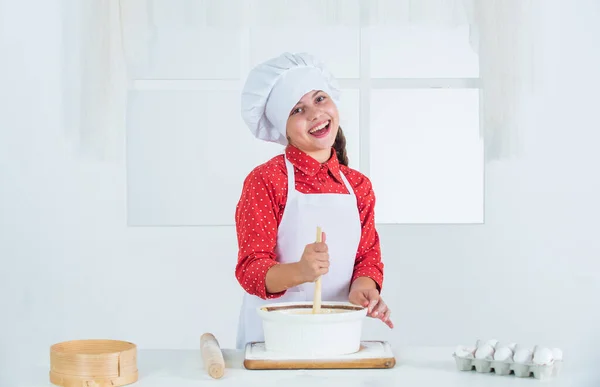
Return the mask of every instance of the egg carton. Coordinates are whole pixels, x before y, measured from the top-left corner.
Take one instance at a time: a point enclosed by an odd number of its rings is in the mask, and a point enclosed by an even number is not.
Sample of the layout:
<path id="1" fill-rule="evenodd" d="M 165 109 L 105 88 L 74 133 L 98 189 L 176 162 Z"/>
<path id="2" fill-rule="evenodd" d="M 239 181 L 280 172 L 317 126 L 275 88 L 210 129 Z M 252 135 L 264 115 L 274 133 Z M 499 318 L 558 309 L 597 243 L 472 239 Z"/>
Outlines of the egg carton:
<path id="1" fill-rule="evenodd" d="M 562 351 L 556 348 L 551 350 L 545 347 L 535 346 L 531 349 L 526 347 L 519 346 L 513 343 L 508 345 L 498 344 L 497 340 L 491 340 L 484 342 L 478 340 L 475 347 L 471 347 L 459 346 L 453 354 L 458 371 L 475 371 L 481 373 L 494 373 L 498 375 L 508 375 L 513 374 L 517 377 L 524 378 L 533 377 L 540 380 L 546 380 L 554 378 L 558 376 L 562 367 Z M 496 350 L 502 350 L 502 355 L 500 359 L 495 358 Z M 519 355 L 519 360 L 514 360 L 515 355 Z"/>

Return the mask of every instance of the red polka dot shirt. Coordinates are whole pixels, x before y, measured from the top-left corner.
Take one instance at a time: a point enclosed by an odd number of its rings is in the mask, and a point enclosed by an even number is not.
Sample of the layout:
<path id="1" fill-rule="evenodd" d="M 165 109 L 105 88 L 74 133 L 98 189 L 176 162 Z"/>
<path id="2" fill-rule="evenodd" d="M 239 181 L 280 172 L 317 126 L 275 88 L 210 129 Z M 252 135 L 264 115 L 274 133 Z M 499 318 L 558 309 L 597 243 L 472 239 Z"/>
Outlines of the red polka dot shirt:
<path id="1" fill-rule="evenodd" d="M 235 217 L 239 251 L 235 274 L 238 281 L 245 291 L 264 299 L 278 298 L 286 292 L 267 293 L 265 282 L 266 274 L 269 268 L 278 263 L 275 253 L 278 226 L 282 218 L 287 198 L 287 173 L 283 153 L 254 168 L 245 179 L 242 192 L 236 210 Z M 362 230 L 356 257 L 352 281 L 359 277 L 368 277 L 374 280 L 380 290 L 382 287 L 384 266 L 381 260 L 380 240 L 375 227 L 374 216 L 375 198 L 370 180 L 360 172 L 340 164 L 332 148 L 332 158 L 322 164 L 297 148 L 287 145 L 285 155 L 294 167 L 296 189 L 304 194 L 317 193 L 348 193 L 339 172 L 342 171 L 356 194 Z"/>

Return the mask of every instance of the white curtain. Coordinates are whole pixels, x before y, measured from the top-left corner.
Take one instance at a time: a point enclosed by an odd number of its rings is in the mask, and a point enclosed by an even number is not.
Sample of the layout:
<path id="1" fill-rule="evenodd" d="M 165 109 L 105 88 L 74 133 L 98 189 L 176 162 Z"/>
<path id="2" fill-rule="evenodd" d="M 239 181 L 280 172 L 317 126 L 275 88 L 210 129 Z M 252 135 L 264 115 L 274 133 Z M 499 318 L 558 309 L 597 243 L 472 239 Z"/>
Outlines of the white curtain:
<path id="1" fill-rule="evenodd" d="M 471 44 L 479 55 L 481 87 L 481 124 L 480 128 L 484 141 L 487 160 L 504 159 L 519 156 L 522 152 L 519 133 L 526 129 L 529 122 L 528 114 L 532 96 L 535 91 L 535 82 L 536 34 L 539 26 L 538 22 L 543 0 L 464 0 L 471 29 Z"/>
<path id="2" fill-rule="evenodd" d="M 80 156 L 97 160 L 114 160 L 120 156 L 122 135 L 125 127 L 126 98 L 128 86 L 127 69 L 122 47 L 121 17 L 119 0 L 62 0 L 63 31 L 63 72 L 62 76 L 64 125 L 67 136 Z"/>
<path id="3" fill-rule="evenodd" d="M 377 25 L 383 24 L 394 25 L 412 23 L 453 26 L 468 24 L 471 30 L 471 45 L 479 53 L 482 88 L 482 118 L 481 133 L 484 138 L 487 160 L 511 157 L 518 154 L 518 132 L 522 129 L 522 122 L 519 118 L 533 81 L 532 66 L 535 11 L 531 0 L 307 0 L 301 2 L 294 0 L 92 0 L 65 1 L 65 75 L 66 120 L 70 136 L 77 139 L 80 148 L 99 157 L 112 157 L 119 148 L 118 140 L 124 136 L 128 71 L 134 73 L 148 65 L 150 47 L 155 36 L 157 26 L 183 26 L 237 28 L 255 25 L 279 25 L 310 24 Z M 361 20 L 361 9 L 369 16 Z"/>

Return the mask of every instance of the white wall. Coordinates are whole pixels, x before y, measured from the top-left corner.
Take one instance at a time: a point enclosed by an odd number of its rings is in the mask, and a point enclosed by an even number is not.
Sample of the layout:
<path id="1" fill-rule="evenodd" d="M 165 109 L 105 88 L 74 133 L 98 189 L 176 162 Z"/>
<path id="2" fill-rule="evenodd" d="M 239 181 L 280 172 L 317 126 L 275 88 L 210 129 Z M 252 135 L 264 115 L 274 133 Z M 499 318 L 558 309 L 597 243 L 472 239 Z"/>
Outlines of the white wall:
<path id="1" fill-rule="evenodd" d="M 225 347 L 234 347 L 240 292 L 233 275 L 236 258 L 236 242 L 234 228 L 126 228 L 125 158 L 112 162 L 85 161 L 77 156 L 65 139 L 60 122 L 60 21 L 57 7 L 49 2 L 35 2 L 23 1 L 0 4 L 0 385 L 16 375 L 21 365 L 47 361 L 48 347 L 54 342 L 77 338 L 106 337 L 130 340 L 142 347 L 197 348 L 201 333 L 213 331 Z M 598 243 L 600 138 L 597 92 L 600 86 L 600 48 L 600 6 L 594 1 L 578 0 L 579 10 L 556 0 L 548 2 L 543 66 L 537 71 L 544 83 L 535 122 L 523 136 L 524 154 L 521 160 L 489 164 L 486 173 L 486 224 L 482 226 L 388 226 L 380 228 L 386 265 L 385 296 L 393 311 L 396 330 L 390 331 L 374 321 L 367 323 L 365 336 L 385 339 L 397 344 L 454 345 L 488 337 L 563 347 L 569 359 L 593 352 L 588 337 L 598 343 L 600 279 L 600 248 Z"/>

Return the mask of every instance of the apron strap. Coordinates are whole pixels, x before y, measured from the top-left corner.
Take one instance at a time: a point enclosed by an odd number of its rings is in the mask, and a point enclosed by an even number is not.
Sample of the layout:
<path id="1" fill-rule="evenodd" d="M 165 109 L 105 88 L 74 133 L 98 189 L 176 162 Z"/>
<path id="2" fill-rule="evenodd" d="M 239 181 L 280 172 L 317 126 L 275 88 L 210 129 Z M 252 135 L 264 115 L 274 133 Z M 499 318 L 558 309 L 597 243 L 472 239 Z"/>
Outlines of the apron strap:
<path id="1" fill-rule="evenodd" d="M 295 181 L 295 174 L 293 165 L 291 163 L 284 154 L 284 158 L 286 165 L 287 174 L 288 182 L 288 189 L 287 199 L 288 201 L 290 197 L 292 197 L 296 196 Z"/>
<path id="2" fill-rule="evenodd" d="M 355 193 L 352 187 L 349 183 L 346 177 L 342 171 L 341 170 L 339 171 L 346 188 L 351 196 L 355 196 Z"/>

